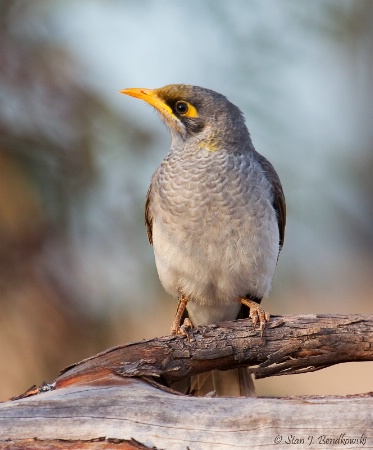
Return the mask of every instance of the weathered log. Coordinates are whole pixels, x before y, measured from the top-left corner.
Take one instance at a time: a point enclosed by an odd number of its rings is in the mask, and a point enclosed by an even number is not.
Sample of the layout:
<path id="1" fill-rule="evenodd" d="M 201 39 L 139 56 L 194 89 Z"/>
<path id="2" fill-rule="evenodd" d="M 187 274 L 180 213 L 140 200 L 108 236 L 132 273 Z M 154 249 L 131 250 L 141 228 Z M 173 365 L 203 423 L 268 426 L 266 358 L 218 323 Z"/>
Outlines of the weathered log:
<path id="1" fill-rule="evenodd" d="M 53 448 L 52 442 L 61 439 L 77 445 L 83 442 L 91 449 L 99 448 L 97 441 L 101 439 L 115 439 L 127 441 L 121 445 L 129 445 L 132 438 L 146 446 L 171 450 L 176 449 L 222 449 L 237 448 L 246 449 L 289 448 L 288 442 L 298 443 L 292 448 L 373 448 L 373 397 L 368 395 L 349 397 L 247 398 L 217 398 L 177 396 L 158 389 L 136 378 L 125 378 L 115 375 L 88 384 L 72 386 L 0 405 L 0 448 L 37 448 L 40 441 L 46 441 Z M 357 439 L 355 445 L 327 445 L 326 439 L 336 439 L 344 434 L 344 439 Z M 23 439 L 38 438 L 28 447 L 20 447 Z M 3 442 L 7 437 L 15 447 L 6 447 L 10 442 Z M 125 448 L 112 444 L 105 448 Z"/>
<path id="2" fill-rule="evenodd" d="M 185 337 L 168 336 L 115 347 L 65 369 L 53 383 L 30 391 L 25 398 L 0 404 L 0 448 L 66 448 L 87 449 L 117 448 L 123 449 L 153 447 L 171 449 L 288 448 L 290 444 L 297 448 L 373 448 L 373 395 L 278 398 L 196 398 L 174 394 L 165 386 L 188 375 L 218 368 L 227 369 L 243 365 L 249 365 L 256 377 L 262 377 L 318 370 L 340 362 L 373 360 L 373 316 L 304 315 L 273 317 L 261 339 L 248 320 L 229 322 L 193 330 Z M 157 383 L 163 384 L 162 390 L 157 388 Z"/>

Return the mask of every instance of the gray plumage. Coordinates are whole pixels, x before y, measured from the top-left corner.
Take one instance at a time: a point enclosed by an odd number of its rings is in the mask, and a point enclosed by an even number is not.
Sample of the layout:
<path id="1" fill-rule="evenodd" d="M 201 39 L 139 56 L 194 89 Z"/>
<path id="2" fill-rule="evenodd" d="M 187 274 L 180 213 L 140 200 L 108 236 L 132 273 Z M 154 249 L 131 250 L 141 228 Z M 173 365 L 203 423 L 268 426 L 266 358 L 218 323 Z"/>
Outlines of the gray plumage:
<path id="1" fill-rule="evenodd" d="M 130 89 L 121 92 L 147 101 L 157 109 L 170 131 L 172 140 L 170 151 L 153 175 L 146 202 L 146 222 L 149 240 L 153 244 L 156 264 L 161 282 L 167 292 L 175 297 L 184 296 L 188 301 L 186 308 L 190 319 L 195 326 L 236 319 L 240 311 L 242 298 L 251 299 L 258 303 L 269 293 L 280 249 L 283 244 L 286 214 L 284 197 L 280 181 L 271 164 L 261 155 L 255 151 L 241 111 L 222 95 L 210 90 L 195 86 L 183 85 L 170 85 L 156 90 Z M 218 395 L 251 395 L 253 384 L 246 371 L 236 369 L 225 374 L 215 370 L 210 378 L 196 377 L 192 382 L 200 395 L 207 392 L 212 387 L 219 391 Z M 237 381 L 234 387 L 233 378 Z"/>
<path id="2" fill-rule="evenodd" d="M 222 95 L 203 88 L 179 85 L 172 85 L 159 89 L 159 96 L 166 101 L 175 97 L 196 106 L 199 115 L 194 128 L 190 129 L 191 119 L 181 120 L 177 128 L 166 118 L 162 117 L 170 127 L 172 139 L 170 151 L 154 174 L 148 194 L 146 210 L 148 233 L 152 238 L 158 274 L 166 291 L 176 297 L 182 292 L 189 298 L 187 309 L 193 325 L 213 323 L 218 321 L 235 319 L 240 309 L 239 298 L 247 296 L 260 299 L 269 293 L 278 255 L 283 239 L 284 222 L 279 222 L 279 216 L 284 217 L 284 213 L 275 208 L 276 204 L 284 204 L 281 186 L 277 175 L 270 163 L 255 151 L 240 110 Z"/>

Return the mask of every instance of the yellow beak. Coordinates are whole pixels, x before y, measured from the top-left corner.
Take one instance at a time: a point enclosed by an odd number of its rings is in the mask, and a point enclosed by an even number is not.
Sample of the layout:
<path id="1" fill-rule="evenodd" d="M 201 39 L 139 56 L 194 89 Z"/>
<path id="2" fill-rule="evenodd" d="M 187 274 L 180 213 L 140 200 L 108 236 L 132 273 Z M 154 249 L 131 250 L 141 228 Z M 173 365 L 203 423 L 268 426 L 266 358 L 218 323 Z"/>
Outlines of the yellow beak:
<path id="1" fill-rule="evenodd" d="M 148 89 L 140 88 L 130 88 L 119 91 L 120 93 L 134 97 L 145 101 L 149 104 L 156 108 L 159 112 L 165 115 L 172 115 L 173 113 L 172 109 L 162 100 L 157 96 L 157 90 Z"/>

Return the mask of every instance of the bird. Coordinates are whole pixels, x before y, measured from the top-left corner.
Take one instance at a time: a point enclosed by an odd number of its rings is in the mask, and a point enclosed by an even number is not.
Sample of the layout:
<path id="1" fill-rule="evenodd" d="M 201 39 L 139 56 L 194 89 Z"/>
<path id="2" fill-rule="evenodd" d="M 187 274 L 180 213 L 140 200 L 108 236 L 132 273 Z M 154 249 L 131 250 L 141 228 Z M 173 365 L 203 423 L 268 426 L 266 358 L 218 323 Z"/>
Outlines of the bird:
<path id="1" fill-rule="evenodd" d="M 169 151 L 153 175 L 146 197 L 145 220 L 149 241 L 153 246 L 158 275 L 165 290 L 179 301 L 171 330 L 172 334 L 185 334 L 186 329 L 250 316 L 255 327 L 258 323 L 261 334 L 270 318 L 260 305 L 261 300 L 268 295 L 281 249 L 284 241 L 286 218 L 286 203 L 279 176 L 270 162 L 255 150 L 242 111 L 221 94 L 203 87 L 184 84 L 171 84 L 157 89 L 139 88 L 123 89 L 121 93 L 145 101 L 157 111 L 170 132 L 171 144 Z M 251 377 L 246 369 L 232 369 L 224 372 L 216 370 L 204 377 L 195 375 L 188 388 L 195 395 L 238 396 L 252 396 L 254 391 Z"/>

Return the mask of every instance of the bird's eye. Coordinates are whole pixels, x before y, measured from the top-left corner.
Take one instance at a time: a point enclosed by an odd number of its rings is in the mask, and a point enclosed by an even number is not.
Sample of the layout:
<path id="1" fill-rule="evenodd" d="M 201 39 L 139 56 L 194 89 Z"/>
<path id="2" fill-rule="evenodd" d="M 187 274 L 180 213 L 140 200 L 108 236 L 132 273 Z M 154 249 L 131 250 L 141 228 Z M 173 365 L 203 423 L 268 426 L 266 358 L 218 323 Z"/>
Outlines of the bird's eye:
<path id="1" fill-rule="evenodd" d="M 182 101 L 178 101 L 175 106 L 175 108 L 178 113 L 183 115 L 187 113 L 189 109 L 189 106 L 187 102 Z"/>
<path id="2" fill-rule="evenodd" d="M 196 118 L 198 117 L 198 113 L 195 107 L 191 104 L 185 101 L 177 101 L 174 106 L 174 112 L 179 115 L 186 118 Z"/>

